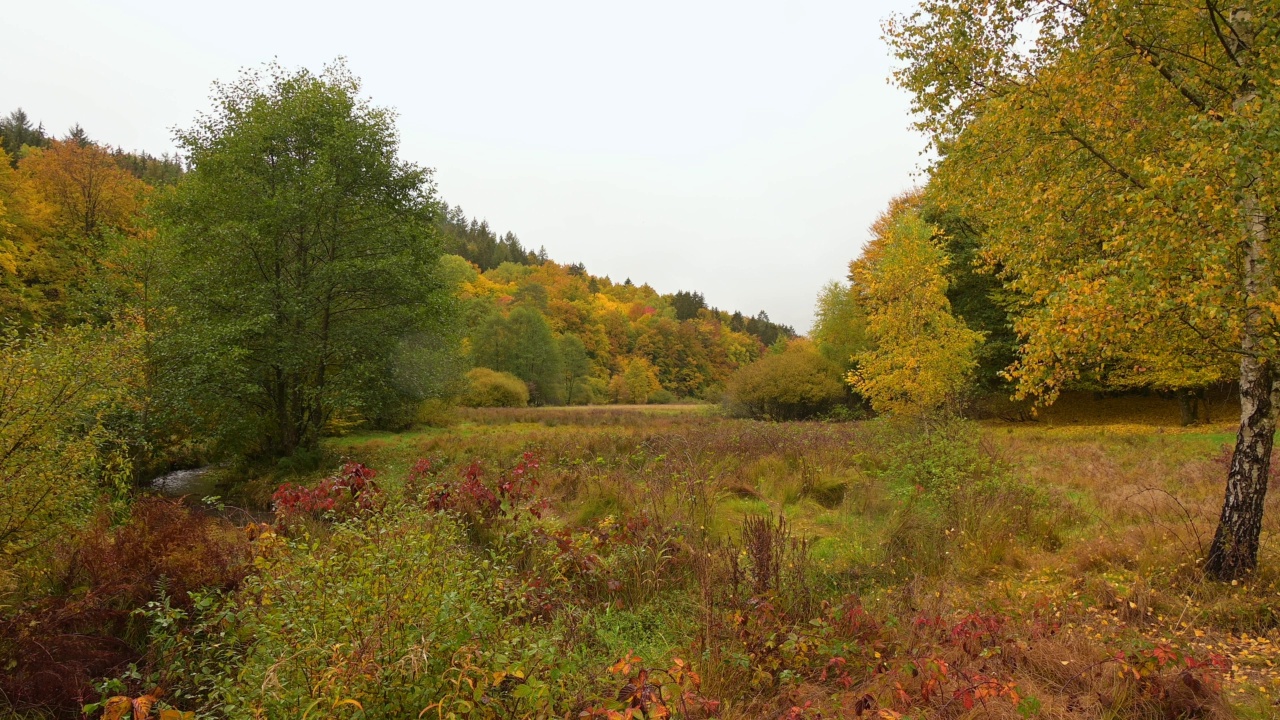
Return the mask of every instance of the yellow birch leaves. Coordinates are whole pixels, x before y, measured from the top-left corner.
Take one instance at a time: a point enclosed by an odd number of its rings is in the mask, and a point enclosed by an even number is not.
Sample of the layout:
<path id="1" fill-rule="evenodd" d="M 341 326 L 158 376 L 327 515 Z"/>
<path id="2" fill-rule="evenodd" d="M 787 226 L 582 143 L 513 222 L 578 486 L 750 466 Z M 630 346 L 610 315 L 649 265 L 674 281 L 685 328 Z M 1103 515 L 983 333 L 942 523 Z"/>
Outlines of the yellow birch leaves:
<path id="1" fill-rule="evenodd" d="M 873 347 L 854 356 L 857 366 L 846 378 L 860 394 L 867 397 L 877 412 L 899 415 L 919 415 L 942 409 L 956 402 L 963 393 L 977 363 L 976 353 L 984 335 L 971 329 L 953 315 L 946 294 L 948 282 L 945 270 L 949 260 L 938 239 L 938 229 L 923 220 L 918 211 L 905 202 L 897 205 L 872 228 L 876 235 L 850 269 L 854 288 L 867 315 L 867 333 Z"/>

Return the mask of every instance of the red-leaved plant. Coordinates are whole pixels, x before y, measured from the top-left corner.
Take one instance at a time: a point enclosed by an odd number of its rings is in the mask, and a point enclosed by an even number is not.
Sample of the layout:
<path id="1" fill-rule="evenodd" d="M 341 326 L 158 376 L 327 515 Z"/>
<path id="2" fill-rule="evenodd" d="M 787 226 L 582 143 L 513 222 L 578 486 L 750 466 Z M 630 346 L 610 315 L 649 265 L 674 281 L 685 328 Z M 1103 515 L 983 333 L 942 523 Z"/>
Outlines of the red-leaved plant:
<path id="1" fill-rule="evenodd" d="M 290 483 L 282 484 L 273 495 L 273 504 L 278 520 L 283 524 L 305 517 L 317 519 L 328 517 L 341 520 L 378 510 L 383 504 L 383 493 L 373 480 L 377 474 L 375 470 L 359 463 L 346 463 L 337 475 L 324 479 L 314 487 L 310 488 Z"/>

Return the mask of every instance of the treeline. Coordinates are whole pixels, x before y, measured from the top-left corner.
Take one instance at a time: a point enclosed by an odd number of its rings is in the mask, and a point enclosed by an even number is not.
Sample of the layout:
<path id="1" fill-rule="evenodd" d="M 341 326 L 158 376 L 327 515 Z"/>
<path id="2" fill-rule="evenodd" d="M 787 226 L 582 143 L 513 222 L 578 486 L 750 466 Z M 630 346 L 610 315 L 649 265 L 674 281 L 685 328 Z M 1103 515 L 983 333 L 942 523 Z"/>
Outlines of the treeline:
<path id="1" fill-rule="evenodd" d="M 581 264 L 563 265 L 530 253 L 525 263 L 505 262 L 482 272 L 483 264 L 456 255 L 444 261 L 456 283 L 467 323 L 467 351 L 472 365 L 513 375 L 527 385 L 531 403 L 566 404 L 670 402 L 679 399 L 716 399 L 734 370 L 759 358 L 768 346 L 796 335 L 791 328 L 771 322 L 763 311 L 753 318 L 708 307 L 701 293 L 683 291 L 664 296 L 648 286 L 591 275 Z M 485 388 L 471 388 L 470 396 L 478 404 L 496 396 Z M 473 375 L 473 384 L 498 382 L 491 374 Z M 511 239 L 497 246 L 520 249 L 518 240 Z M 473 222 L 470 227 L 488 228 Z"/>
<path id="2" fill-rule="evenodd" d="M 183 155 L 155 157 L 98 143 L 79 124 L 58 138 L 19 109 L 0 119 L 0 327 L 7 339 L 3 358 L 13 372 L 62 344 L 70 355 L 91 354 L 97 342 L 138 351 L 117 378 L 85 378 L 81 415 L 107 420 L 114 461 L 139 476 L 170 464 L 222 456 L 267 458 L 312 452 L 323 435 L 356 427 L 401 427 L 418 419 L 423 402 L 477 401 L 485 393 L 466 377 L 471 368 L 489 369 L 521 385 L 515 403 L 638 403 L 717 398 L 730 374 L 795 332 L 759 313 L 753 317 L 709 307 L 697 291 L 663 296 L 648 286 L 593 276 L 580 264 L 560 264 L 439 199 L 429 171 L 400 160 L 389 114 L 358 97 L 359 83 L 339 66 L 319 75 L 273 67 L 220 88 L 215 111 L 178 136 Z M 49 401 L 34 385 L 29 403 Z"/>
<path id="3" fill-rule="evenodd" d="M 179 158 L 166 153 L 158 157 L 143 151 L 127 151 L 122 148 L 102 145 L 91 139 L 83 127 L 76 123 L 66 134 L 62 141 L 73 141 L 82 146 L 95 145 L 107 151 L 119 166 L 137 178 L 152 186 L 172 184 L 182 175 L 183 167 Z M 0 147 L 7 153 L 11 165 L 15 167 L 22 156 L 25 148 L 47 148 L 55 142 L 55 138 L 46 132 L 42 123 L 32 124 L 32 120 L 21 107 L 0 118 Z"/>

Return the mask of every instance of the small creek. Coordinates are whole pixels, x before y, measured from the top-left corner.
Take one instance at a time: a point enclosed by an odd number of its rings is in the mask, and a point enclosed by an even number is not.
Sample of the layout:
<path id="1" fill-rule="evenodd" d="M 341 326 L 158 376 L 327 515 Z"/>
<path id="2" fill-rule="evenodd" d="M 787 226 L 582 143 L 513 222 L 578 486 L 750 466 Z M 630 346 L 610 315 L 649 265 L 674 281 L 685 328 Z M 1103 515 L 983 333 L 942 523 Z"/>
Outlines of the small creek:
<path id="1" fill-rule="evenodd" d="M 213 465 L 199 468 L 176 470 L 157 477 L 150 482 L 150 488 L 162 496 L 177 498 L 185 498 L 187 505 L 200 506 L 203 499 L 218 496 L 217 475 L 211 472 Z M 209 506 L 205 511 L 221 516 L 239 525 L 258 522 L 271 522 L 275 516 L 269 511 L 250 510 L 229 506 L 219 505 L 216 509 Z"/>
<path id="2" fill-rule="evenodd" d="M 194 496 L 196 500 L 216 494 L 214 479 L 210 474 L 211 465 L 199 468 L 176 470 L 153 479 L 150 484 L 152 489 L 162 495 L 170 497 Z"/>

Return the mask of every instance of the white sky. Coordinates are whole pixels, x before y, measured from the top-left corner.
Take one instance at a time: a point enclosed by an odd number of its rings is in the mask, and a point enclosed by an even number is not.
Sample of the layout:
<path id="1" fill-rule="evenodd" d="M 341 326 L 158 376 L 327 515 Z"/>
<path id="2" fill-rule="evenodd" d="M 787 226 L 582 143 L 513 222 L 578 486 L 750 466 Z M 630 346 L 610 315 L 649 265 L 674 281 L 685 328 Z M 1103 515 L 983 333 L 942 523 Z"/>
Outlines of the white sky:
<path id="1" fill-rule="evenodd" d="M 453 2 L 204 2 L 42 0 L 39 16 L 11 29 L 0 47 L 0 113 L 20 106 L 58 135 L 79 121 L 95 140 L 158 153 L 173 150 L 172 131 L 209 108 L 210 83 L 274 58 L 289 67 L 320 67 L 342 55 L 376 104 L 398 109 L 403 157 L 434 168 L 442 197 L 562 262 L 582 262 L 595 274 L 649 283 L 662 292 L 699 289 L 713 306 L 754 314 L 760 309 L 803 332 L 810 326 L 815 295 L 825 282 L 843 277 L 875 217 L 891 197 L 914 185 L 925 141 L 908 129 L 907 96 L 886 83 L 892 62 L 880 37 L 881 20 L 915 5 L 909 0 L 818 2 Z"/>

